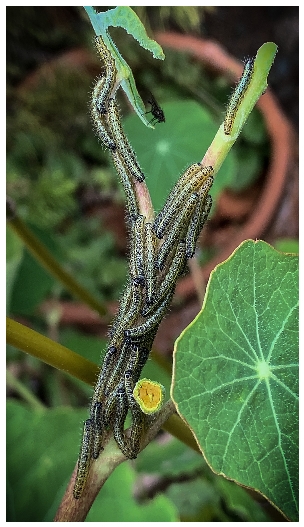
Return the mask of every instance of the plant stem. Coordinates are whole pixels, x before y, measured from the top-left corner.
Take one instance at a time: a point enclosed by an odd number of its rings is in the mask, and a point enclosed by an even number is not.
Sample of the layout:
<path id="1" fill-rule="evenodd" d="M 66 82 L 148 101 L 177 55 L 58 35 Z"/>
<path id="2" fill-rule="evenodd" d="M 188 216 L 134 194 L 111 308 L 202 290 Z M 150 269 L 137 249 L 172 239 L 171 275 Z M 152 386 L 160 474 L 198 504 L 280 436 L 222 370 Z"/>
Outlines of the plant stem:
<path id="1" fill-rule="evenodd" d="M 55 342 L 35 331 L 7 317 L 7 342 L 12 345 L 21 350 L 62 371 L 64 371 L 88 384 L 93 385 L 96 381 L 98 370 L 97 365 L 73 352 L 60 344 Z"/>
<path id="2" fill-rule="evenodd" d="M 61 265 L 57 262 L 49 251 L 30 230 L 21 219 L 16 216 L 9 221 L 9 225 L 23 242 L 31 253 L 48 272 L 62 283 L 65 288 L 75 296 L 79 298 L 102 316 L 107 313 L 105 306 L 99 302 L 99 300 L 92 295 L 75 280 L 72 275 L 65 271 Z"/>
<path id="3" fill-rule="evenodd" d="M 6 379 L 7 385 L 20 395 L 34 410 L 42 411 L 46 409 L 46 408 L 32 392 L 21 382 L 8 370 L 6 372 Z"/>
<path id="4" fill-rule="evenodd" d="M 87 482 L 82 495 L 79 499 L 75 500 L 73 496 L 73 490 L 77 469 L 76 465 L 63 498 L 53 522 L 74 521 L 84 521 L 97 495 L 106 481 L 117 466 L 128 459 L 121 452 L 112 436 L 110 436 L 104 445 L 104 449 L 96 461 L 92 462 Z M 175 407 L 172 401 L 168 401 L 158 413 L 156 418 L 146 432 L 142 440 L 141 449 L 145 448 L 155 436 L 158 431 L 175 411 Z"/>
<path id="5" fill-rule="evenodd" d="M 64 371 L 94 387 L 99 370 L 97 365 L 58 343 L 57 343 L 35 331 L 7 317 L 7 342 L 19 349 L 62 371 Z M 189 429 L 179 416 L 173 415 L 166 423 L 164 429 L 195 450 L 199 451 L 196 443 Z M 166 369 L 170 367 L 166 365 Z"/>

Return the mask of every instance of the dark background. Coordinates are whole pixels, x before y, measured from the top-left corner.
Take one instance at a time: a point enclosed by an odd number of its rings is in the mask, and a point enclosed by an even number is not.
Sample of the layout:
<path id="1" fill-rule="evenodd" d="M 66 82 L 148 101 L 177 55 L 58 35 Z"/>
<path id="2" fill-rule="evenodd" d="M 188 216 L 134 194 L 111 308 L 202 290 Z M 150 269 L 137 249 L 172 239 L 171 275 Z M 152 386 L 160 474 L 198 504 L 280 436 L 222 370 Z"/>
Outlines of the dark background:
<path id="1" fill-rule="evenodd" d="M 225 7 L 202 8 L 201 21 L 198 28 L 191 33 L 213 38 L 225 46 L 229 52 L 241 59 L 255 54 L 257 50 L 264 42 L 273 41 L 278 45 L 278 54 L 270 73 L 270 84 L 286 114 L 297 128 L 298 125 L 299 65 L 299 8 L 295 6 L 229 6 Z M 8 82 L 16 84 L 43 62 L 49 60 L 67 49 L 87 43 L 87 31 L 90 25 L 82 7 L 57 7 L 53 6 L 39 7 L 7 7 L 7 52 Z M 152 30 L 166 29 L 187 32 L 172 15 L 165 19 L 160 19 L 158 7 L 146 7 L 146 11 Z"/>

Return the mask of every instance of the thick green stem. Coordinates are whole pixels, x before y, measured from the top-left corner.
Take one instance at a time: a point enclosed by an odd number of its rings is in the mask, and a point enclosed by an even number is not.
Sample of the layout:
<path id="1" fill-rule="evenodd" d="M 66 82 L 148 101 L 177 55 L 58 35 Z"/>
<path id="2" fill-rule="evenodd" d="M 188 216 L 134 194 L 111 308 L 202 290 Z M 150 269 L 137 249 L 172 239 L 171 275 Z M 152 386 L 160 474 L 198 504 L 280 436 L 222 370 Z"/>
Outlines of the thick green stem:
<path id="1" fill-rule="evenodd" d="M 9 225 L 23 242 L 32 254 L 48 272 L 62 283 L 65 288 L 88 305 L 102 316 L 106 314 L 107 312 L 106 308 L 94 297 L 79 284 L 69 273 L 65 271 L 48 250 L 37 238 L 23 222 L 20 218 L 16 217 L 10 220 Z"/>
<path id="2" fill-rule="evenodd" d="M 73 352 L 72 351 L 31 329 L 11 319 L 7 318 L 7 322 L 6 326 L 7 332 L 7 342 L 19 349 L 41 360 L 46 363 L 79 379 L 93 386 L 96 381 L 98 370 L 97 365 Z"/>

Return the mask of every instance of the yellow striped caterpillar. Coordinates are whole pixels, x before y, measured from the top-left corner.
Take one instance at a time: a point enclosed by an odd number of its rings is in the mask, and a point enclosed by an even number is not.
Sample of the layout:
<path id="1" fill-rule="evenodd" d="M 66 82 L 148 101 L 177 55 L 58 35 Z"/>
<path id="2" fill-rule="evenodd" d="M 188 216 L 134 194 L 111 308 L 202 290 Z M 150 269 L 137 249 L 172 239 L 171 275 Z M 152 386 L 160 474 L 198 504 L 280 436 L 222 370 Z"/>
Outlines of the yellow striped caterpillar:
<path id="1" fill-rule="evenodd" d="M 145 221 L 144 216 L 139 214 L 136 219 L 133 219 L 131 226 L 130 253 L 129 259 L 130 261 L 130 273 L 133 279 L 134 284 L 144 286 L 145 284 L 144 261 L 144 247 Z"/>
<path id="2" fill-rule="evenodd" d="M 231 135 L 232 128 L 234 123 L 237 112 L 241 102 L 250 84 L 254 69 L 254 58 L 249 58 L 245 63 L 243 73 L 229 101 L 224 121 L 224 131 L 225 135 Z"/>
<path id="3" fill-rule="evenodd" d="M 172 250 L 176 250 L 177 243 L 184 237 L 188 228 L 189 222 L 192 221 L 191 218 L 197 206 L 198 197 L 198 193 L 193 193 L 183 206 L 182 210 L 178 214 L 171 228 L 159 250 L 156 261 L 156 267 L 160 270 L 162 270 L 165 262 L 169 254 Z"/>
<path id="4" fill-rule="evenodd" d="M 110 99 L 108 103 L 108 112 L 107 116 L 108 124 L 111 134 L 118 148 L 121 157 L 127 170 L 136 180 L 140 182 L 144 181 L 145 177 L 139 165 L 134 152 L 129 142 L 126 137 L 121 125 L 118 107 L 114 99 Z"/>
<path id="5" fill-rule="evenodd" d="M 97 103 L 98 99 L 98 94 L 102 89 L 105 82 L 105 78 L 101 77 L 97 82 L 94 87 L 90 104 L 90 110 L 92 121 L 94 128 L 96 134 L 104 145 L 107 148 L 114 152 L 116 149 L 116 145 L 107 128 L 107 125 L 103 116 L 99 112 Z"/>
<path id="6" fill-rule="evenodd" d="M 160 305 L 151 315 L 145 322 L 137 326 L 128 328 L 124 332 L 126 342 L 131 342 L 136 341 L 145 342 L 146 335 L 150 333 L 155 334 L 160 323 L 169 306 L 172 299 L 175 287 L 172 287 L 172 289 L 167 296 Z"/>
<path id="7" fill-rule="evenodd" d="M 110 51 L 106 46 L 101 36 L 96 36 L 95 41 L 95 45 L 98 52 L 104 64 L 105 68 L 105 76 L 98 80 L 104 80 L 100 87 L 96 95 L 93 90 L 93 103 L 95 104 L 97 111 L 101 114 L 107 114 L 107 104 L 110 97 L 113 91 L 116 79 L 116 70 L 115 61 Z"/>
<path id="8" fill-rule="evenodd" d="M 197 240 L 200 233 L 208 217 L 212 204 L 212 199 L 210 195 L 206 196 L 208 197 L 202 196 L 200 199 L 194 212 L 189 225 L 186 237 L 186 258 L 189 259 L 193 257 L 195 252 Z"/>
<path id="9" fill-rule="evenodd" d="M 85 421 L 84 425 L 82 441 L 78 462 L 77 473 L 73 493 L 75 499 L 79 499 L 82 493 L 86 483 L 89 470 L 90 466 L 91 457 L 92 435 L 93 430 L 92 427 L 91 418 Z"/>
<path id="10" fill-rule="evenodd" d="M 177 246 L 176 250 L 169 269 L 160 285 L 154 302 L 152 306 L 145 306 L 141 314 L 145 317 L 149 316 L 151 312 L 153 317 L 153 310 L 165 300 L 170 294 L 174 292 L 177 278 L 180 273 L 184 268 L 186 262 L 185 253 L 185 241 L 180 241 Z M 193 195 L 192 211 L 193 210 L 198 199 L 198 195 L 196 194 L 195 199 Z"/>
<path id="11" fill-rule="evenodd" d="M 134 455 L 130 448 L 129 442 L 124 434 L 124 425 L 128 410 L 127 397 L 123 386 L 119 386 L 116 392 L 116 411 L 115 418 L 113 426 L 113 432 L 114 438 L 117 444 L 122 452 L 127 458 L 132 459 L 138 455 Z"/>
<path id="12" fill-rule="evenodd" d="M 134 376 L 139 359 L 139 350 L 137 346 L 135 346 L 132 351 L 125 375 L 125 391 L 127 396 L 128 404 L 131 413 L 132 419 L 132 423 L 130 439 L 130 450 L 132 453 L 132 457 L 136 458 L 140 448 L 140 439 L 142 431 L 143 415 L 139 407 L 134 398 L 133 393 L 134 386 L 137 380 Z"/>
<path id="13" fill-rule="evenodd" d="M 166 231 L 174 221 L 176 210 L 182 210 L 184 204 L 192 193 L 197 191 L 208 181 L 209 189 L 213 182 L 212 174 L 214 169 L 211 166 L 203 167 L 199 164 L 195 164 L 188 168 L 182 178 L 185 185 L 181 186 L 179 181 L 170 193 L 163 208 L 156 217 L 153 226 L 153 230 L 158 238 L 162 239 Z"/>
<path id="14" fill-rule="evenodd" d="M 102 441 L 104 429 L 104 425 L 103 423 L 102 416 L 103 410 L 101 401 L 97 401 L 91 410 L 91 420 L 93 432 L 92 458 L 97 459 L 101 450 L 103 450 Z"/>
<path id="15" fill-rule="evenodd" d="M 134 189 L 134 185 L 130 178 L 125 166 L 121 159 L 120 155 L 115 151 L 112 156 L 115 167 L 118 174 L 125 193 L 126 201 L 127 212 L 131 218 L 136 218 L 139 213 L 139 208 L 136 194 Z"/>
<path id="16" fill-rule="evenodd" d="M 155 262 L 156 242 L 156 238 L 154 233 L 152 229 L 152 223 L 145 222 L 145 244 L 144 265 L 145 269 L 144 270 L 146 286 L 146 301 L 148 305 L 153 303 L 155 284 Z"/>

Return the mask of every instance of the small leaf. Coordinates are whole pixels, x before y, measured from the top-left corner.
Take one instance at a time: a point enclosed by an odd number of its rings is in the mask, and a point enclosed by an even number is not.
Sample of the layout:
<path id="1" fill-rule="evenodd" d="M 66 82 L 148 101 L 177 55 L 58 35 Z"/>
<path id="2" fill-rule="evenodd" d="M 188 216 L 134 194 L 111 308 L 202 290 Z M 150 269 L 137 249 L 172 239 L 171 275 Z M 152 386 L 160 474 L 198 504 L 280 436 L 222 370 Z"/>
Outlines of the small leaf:
<path id="1" fill-rule="evenodd" d="M 264 242 L 249 241 L 243 243 L 226 262 L 216 267 L 211 276 L 202 310 L 193 322 L 181 335 L 175 344 L 174 377 L 171 393 L 179 412 L 194 432 L 208 463 L 214 471 L 261 492 L 291 519 L 297 522 L 298 514 L 298 257 L 280 253 Z"/>
<path id="2" fill-rule="evenodd" d="M 143 102 L 137 90 L 132 71 L 117 49 L 108 32 L 108 27 L 122 27 L 138 41 L 140 45 L 151 52 L 155 58 L 163 60 L 165 57 L 160 45 L 148 37 L 145 28 L 136 14 L 129 6 L 119 6 L 106 12 L 96 13 L 92 7 L 89 6 L 85 8 L 90 19 L 96 35 L 101 35 L 106 45 L 111 51 L 116 63 L 118 80 L 129 99 L 137 114 L 140 118 L 148 127 L 153 128 L 149 123 L 145 115 L 145 110 Z"/>
<path id="3" fill-rule="evenodd" d="M 88 515 L 86 521 L 91 522 L 158 522 L 169 522 L 178 521 L 178 516 L 177 511 L 170 499 L 163 495 L 159 495 L 145 504 L 137 503 L 133 495 L 133 489 L 136 482 L 135 473 L 129 463 L 124 463 L 118 466 L 104 485 L 96 499 L 93 506 Z"/>

